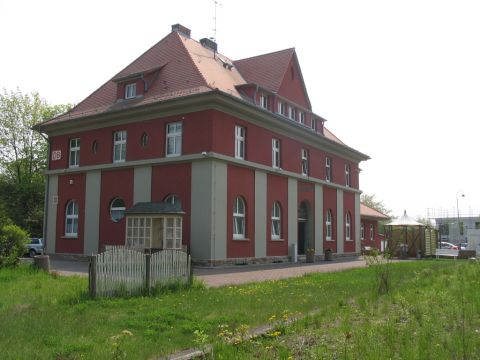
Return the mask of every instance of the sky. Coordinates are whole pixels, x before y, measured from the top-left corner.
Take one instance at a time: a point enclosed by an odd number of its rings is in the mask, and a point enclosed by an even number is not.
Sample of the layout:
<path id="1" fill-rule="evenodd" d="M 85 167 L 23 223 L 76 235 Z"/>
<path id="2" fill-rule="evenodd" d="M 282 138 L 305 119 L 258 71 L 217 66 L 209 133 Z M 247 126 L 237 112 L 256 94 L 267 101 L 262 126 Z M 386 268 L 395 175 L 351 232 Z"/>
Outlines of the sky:
<path id="1" fill-rule="evenodd" d="M 307 0 L 285 1 L 220 0 L 217 8 L 216 35 L 219 51 L 234 60 L 295 47 L 314 112 L 327 120 L 326 126 L 348 145 L 370 156 L 371 160 L 361 163 L 360 186 L 365 193 L 372 194 L 398 217 L 405 211 L 412 217 L 425 217 L 446 214 L 455 216 L 458 208 L 461 214 L 476 216 L 480 214 L 480 168 L 479 164 L 480 70 L 480 2 L 463 0 L 376 0 Z M 78 103 L 171 31 L 171 25 L 179 23 L 191 29 L 193 39 L 215 36 L 215 4 L 213 0 L 154 1 L 106 1 L 0 0 L 0 89 L 14 90 L 18 87 L 23 93 L 36 91 L 51 104 Z"/>

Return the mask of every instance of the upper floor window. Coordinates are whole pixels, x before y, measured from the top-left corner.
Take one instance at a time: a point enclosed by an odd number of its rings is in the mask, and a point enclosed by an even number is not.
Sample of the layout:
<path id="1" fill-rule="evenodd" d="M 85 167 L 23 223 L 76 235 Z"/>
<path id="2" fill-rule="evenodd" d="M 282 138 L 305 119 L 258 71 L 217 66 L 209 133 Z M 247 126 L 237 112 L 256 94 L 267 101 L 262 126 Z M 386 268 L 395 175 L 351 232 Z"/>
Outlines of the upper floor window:
<path id="1" fill-rule="evenodd" d="M 284 102 L 280 101 L 278 103 L 278 113 L 284 115 L 285 117 L 286 113 L 286 104 Z"/>
<path id="2" fill-rule="evenodd" d="M 126 158 L 126 149 L 127 133 L 126 129 L 121 131 L 116 131 L 114 134 L 114 149 L 113 154 L 114 152 L 113 161 L 116 162 L 124 162 Z"/>
<path id="3" fill-rule="evenodd" d="M 261 96 L 260 94 L 259 104 L 262 108 L 267 109 L 268 109 L 268 96 L 262 94 Z"/>
<path id="4" fill-rule="evenodd" d="M 74 237 L 78 236 L 78 213 L 79 211 L 77 202 L 73 200 L 70 200 L 67 205 L 66 207 L 65 226 L 65 236 L 70 237 Z"/>
<path id="5" fill-rule="evenodd" d="M 180 199 L 177 195 L 173 194 L 168 194 L 170 195 L 167 195 L 163 201 L 163 202 L 168 203 L 172 205 L 174 205 L 180 203 Z"/>
<path id="6" fill-rule="evenodd" d="M 311 126 L 312 130 L 316 131 L 317 129 L 317 121 L 316 119 L 312 117 L 311 122 Z"/>
<path id="7" fill-rule="evenodd" d="M 290 106 L 289 107 L 289 118 L 293 120 L 296 120 L 296 109 L 294 107 Z"/>
<path id="8" fill-rule="evenodd" d="M 233 220 L 233 239 L 244 239 L 246 235 L 245 228 L 245 218 L 246 214 L 244 201 L 241 197 L 237 197 L 234 199 Z"/>
<path id="9" fill-rule="evenodd" d="M 372 224 L 370 224 L 370 240 L 373 241 L 374 239 L 374 225 Z"/>
<path id="10" fill-rule="evenodd" d="M 305 124 L 305 113 L 301 111 L 299 111 L 298 115 L 299 119 L 299 123 L 303 125 Z"/>
<path id="11" fill-rule="evenodd" d="M 351 177 L 350 166 L 351 165 L 347 164 L 345 166 L 345 185 L 348 187 L 352 186 L 351 185 Z"/>
<path id="12" fill-rule="evenodd" d="M 364 240 L 365 238 L 365 230 L 364 223 L 362 223 L 361 226 L 361 240 Z"/>
<path id="13" fill-rule="evenodd" d="M 125 99 L 130 99 L 136 97 L 136 83 L 125 84 Z"/>
<path id="14" fill-rule="evenodd" d="M 110 213 L 111 219 L 113 222 L 117 222 L 121 220 L 124 216 L 124 215 L 126 208 L 124 200 L 122 198 L 116 197 L 118 198 L 113 199 L 110 205 Z"/>
<path id="15" fill-rule="evenodd" d="M 235 158 L 242 159 L 246 158 L 245 157 L 245 128 L 241 126 L 235 126 Z"/>
<path id="16" fill-rule="evenodd" d="M 325 225 L 326 233 L 326 240 L 332 240 L 332 214 L 330 209 L 327 210 Z"/>
<path id="17" fill-rule="evenodd" d="M 176 122 L 167 124 L 167 129 L 166 152 L 167 156 L 176 156 L 181 155 L 182 135 L 182 122 Z"/>
<path id="18" fill-rule="evenodd" d="M 145 148 L 148 144 L 149 138 L 147 133 L 145 132 L 144 132 L 141 137 L 140 142 L 142 147 Z"/>
<path id="19" fill-rule="evenodd" d="M 307 176 L 308 174 L 309 169 L 308 164 L 308 152 L 306 149 L 302 149 L 301 152 L 301 167 L 302 175 Z"/>
<path id="20" fill-rule="evenodd" d="M 272 223 L 271 236 L 272 240 L 277 240 L 281 238 L 281 210 L 280 205 L 276 200 L 273 204 L 272 210 L 271 223 Z"/>
<path id="21" fill-rule="evenodd" d="M 326 158 L 325 164 L 326 170 L 326 176 L 325 178 L 327 182 L 331 182 L 332 180 L 332 162 L 331 158 L 327 157 Z"/>
<path id="22" fill-rule="evenodd" d="M 77 167 L 79 166 L 80 146 L 80 140 L 79 138 L 70 139 L 69 163 L 69 167 Z"/>
<path id="23" fill-rule="evenodd" d="M 345 238 L 347 241 L 351 240 L 351 216 L 349 212 L 347 212 L 345 216 Z"/>
<path id="24" fill-rule="evenodd" d="M 280 168 L 280 140 L 278 139 L 272 139 L 272 167 L 276 168 Z"/>

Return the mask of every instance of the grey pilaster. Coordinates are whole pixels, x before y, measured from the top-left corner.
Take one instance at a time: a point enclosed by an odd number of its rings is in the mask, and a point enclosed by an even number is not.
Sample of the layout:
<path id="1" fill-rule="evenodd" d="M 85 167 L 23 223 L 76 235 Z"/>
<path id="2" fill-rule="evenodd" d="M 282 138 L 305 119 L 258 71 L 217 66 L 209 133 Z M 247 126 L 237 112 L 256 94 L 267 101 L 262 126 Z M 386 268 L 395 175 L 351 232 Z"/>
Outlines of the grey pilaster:
<path id="1" fill-rule="evenodd" d="M 101 180 L 101 171 L 93 171 L 86 174 L 85 216 L 85 223 L 84 250 L 84 254 L 87 255 L 95 254 L 98 252 L 99 240 L 99 230 L 100 208 Z"/>
<path id="2" fill-rule="evenodd" d="M 293 178 L 288 178 L 288 241 L 289 251 L 292 244 L 297 244 L 298 232 L 298 203 L 297 205 L 298 199 L 298 191 L 297 180 Z"/>
<path id="3" fill-rule="evenodd" d="M 355 251 L 356 253 L 360 253 L 361 249 L 361 243 L 360 234 L 361 228 L 360 207 L 360 194 L 356 193 L 355 194 L 355 245 Z"/>
<path id="4" fill-rule="evenodd" d="M 267 228 L 267 175 L 264 171 L 260 171 L 256 170 L 255 173 L 255 257 L 257 258 L 266 257 L 267 239 L 266 240 Z"/>
<path id="5" fill-rule="evenodd" d="M 49 179 L 48 200 L 47 198 L 48 203 L 46 208 L 47 212 L 46 217 L 47 215 L 47 230 L 45 242 L 45 251 L 47 254 L 51 254 L 55 253 L 56 237 L 56 224 L 57 218 L 58 196 L 58 175 L 49 175 Z"/>
<path id="6" fill-rule="evenodd" d="M 133 196 L 134 200 L 134 204 L 140 202 L 151 202 L 151 188 L 152 170 L 152 166 L 143 166 L 141 167 L 135 167 L 134 172 L 134 191 Z"/>
<path id="7" fill-rule="evenodd" d="M 323 186 L 315 183 L 315 217 L 314 221 L 315 237 L 315 254 L 318 255 L 323 254 Z"/>
<path id="8" fill-rule="evenodd" d="M 337 189 L 337 217 L 336 215 L 337 221 L 337 253 L 339 254 L 343 254 L 344 252 L 344 204 L 343 206 L 344 202 L 343 190 Z"/>

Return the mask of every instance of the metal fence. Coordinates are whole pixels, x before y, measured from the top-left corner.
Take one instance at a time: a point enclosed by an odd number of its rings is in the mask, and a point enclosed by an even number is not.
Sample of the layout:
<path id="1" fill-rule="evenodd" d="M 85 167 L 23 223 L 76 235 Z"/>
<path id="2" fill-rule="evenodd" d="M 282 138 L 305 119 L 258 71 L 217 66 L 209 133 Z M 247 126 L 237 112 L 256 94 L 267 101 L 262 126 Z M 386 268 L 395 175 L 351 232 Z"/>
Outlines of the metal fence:
<path id="1" fill-rule="evenodd" d="M 110 297 L 120 295 L 138 295 L 146 292 L 158 285 L 164 285 L 173 282 L 191 283 L 191 260 L 190 255 L 180 250 L 168 249 L 151 254 L 145 254 L 137 250 L 119 246 L 114 247 L 110 247 L 104 252 L 97 255 L 91 256 L 89 270 L 89 291 L 92 296 L 101 296 Z"/>

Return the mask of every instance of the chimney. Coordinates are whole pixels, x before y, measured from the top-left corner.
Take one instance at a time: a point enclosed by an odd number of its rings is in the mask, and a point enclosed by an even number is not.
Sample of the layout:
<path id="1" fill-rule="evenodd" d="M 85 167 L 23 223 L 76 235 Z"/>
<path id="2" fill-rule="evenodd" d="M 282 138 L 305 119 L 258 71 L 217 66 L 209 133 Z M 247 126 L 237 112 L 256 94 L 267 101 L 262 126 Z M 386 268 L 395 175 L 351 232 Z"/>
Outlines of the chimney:
<path id="1" fill-rule="evenodd" d="M 185 36 L 189 38 L 190 38 L 191 30 L 180 24 L 174 24 L 176 25 L 172 25 L 172 32 L 176 32 Z"/>
<path id="2" fill-rule="evenodd" d="M 200 41 L 201 45 L 212 50 L 212 51 L 217 52 L 217 43 L 214 41 L 208 38 L 202 38 L 204 39 L 200 39 Z"/>

